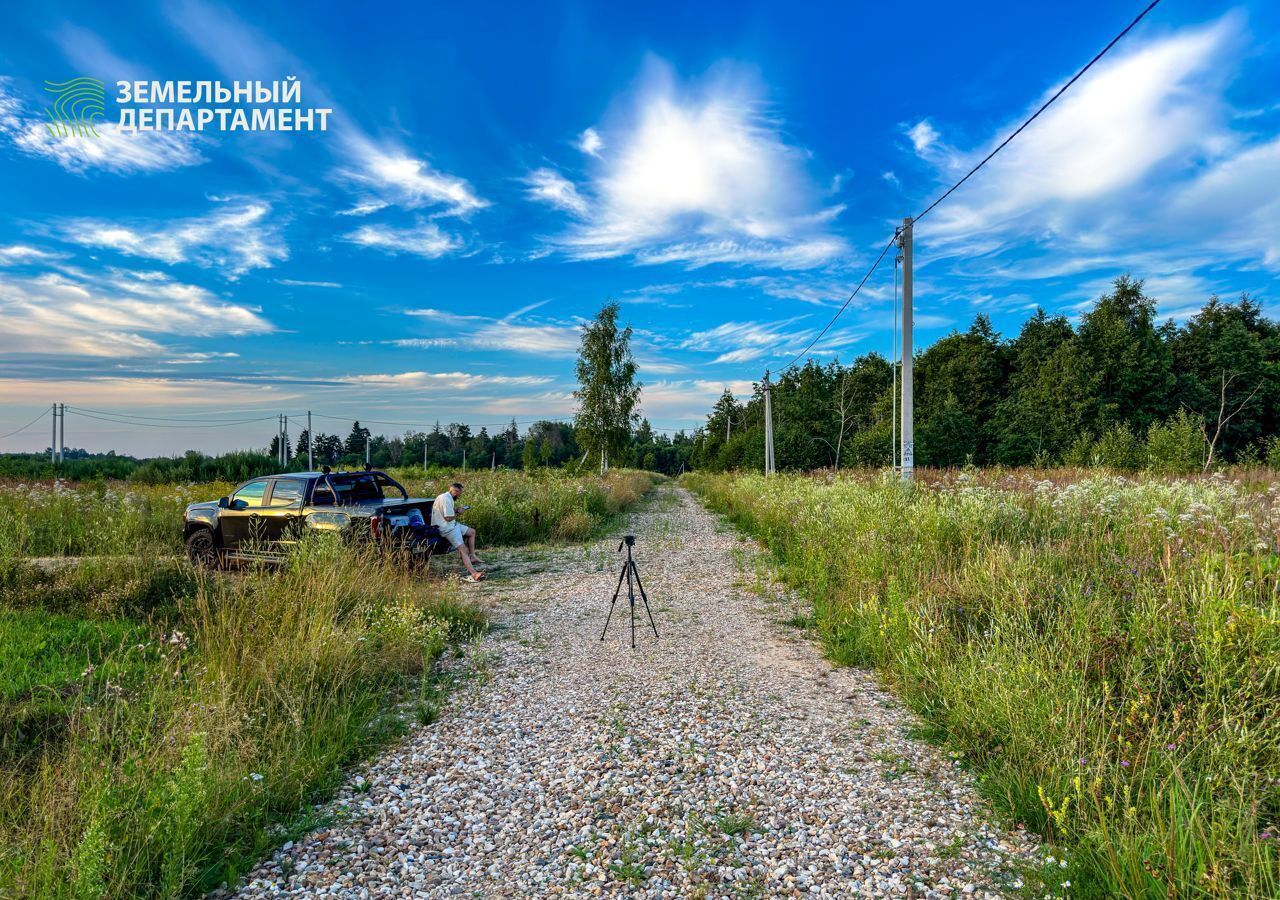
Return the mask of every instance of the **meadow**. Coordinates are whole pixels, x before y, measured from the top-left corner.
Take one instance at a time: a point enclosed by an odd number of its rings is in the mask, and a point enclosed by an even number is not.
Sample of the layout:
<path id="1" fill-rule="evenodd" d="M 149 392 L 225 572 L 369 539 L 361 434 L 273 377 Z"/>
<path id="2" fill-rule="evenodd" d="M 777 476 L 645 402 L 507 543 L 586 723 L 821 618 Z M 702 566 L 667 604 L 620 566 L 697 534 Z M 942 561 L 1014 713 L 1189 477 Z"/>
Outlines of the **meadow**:
<path id="1" fill-rule="evenodd" d="M 999 813 L 1045 834 L 1066 863 L 1060 875 L 1073 897 L 1268 897 L 1280 895 L 1280 485 L 1256 476 L 1240 481 L 1219 476 L 1188 480 L 1125 477 L 1078 471 L 1039 473 L 996 471 L 923 474 L 914 490 L 884 475 L 786 476 L 685 475 L 684 483 L 771 550 L 772 572 L 813 602 L 813 626 L 834 661 L 874 668 L 921 716 L 926 737 L 945 743 L 971 768 Z"/>
<path id="2" fill-rule="evenodd" d="M 436 661 L 484 631 L 485 615 L 453 579 L 410 573 L 379 556 L 316 538 L 280 568 L 207 573 L 181 559 L 181 510 L 184 503 L 226 494 L 231 484 L 142 485 L 103 482 L 78 484 L 12 483 L 0 486 L 0 896 L 78 897 L 195 896 L 235 879 L 274 846 L 320 823 L 315 808 L 342 781 L 344 769 L 414 725 L 434 719 L 445 686 Z M 493 544 L 585 539 L 649 490 L 653 477 L 632 471 L 574 478 L 556 473 L 458 473 L 397 471 L 412 494 L 436 493 L 454 479 L 466 481 L 469 518 Z"/>

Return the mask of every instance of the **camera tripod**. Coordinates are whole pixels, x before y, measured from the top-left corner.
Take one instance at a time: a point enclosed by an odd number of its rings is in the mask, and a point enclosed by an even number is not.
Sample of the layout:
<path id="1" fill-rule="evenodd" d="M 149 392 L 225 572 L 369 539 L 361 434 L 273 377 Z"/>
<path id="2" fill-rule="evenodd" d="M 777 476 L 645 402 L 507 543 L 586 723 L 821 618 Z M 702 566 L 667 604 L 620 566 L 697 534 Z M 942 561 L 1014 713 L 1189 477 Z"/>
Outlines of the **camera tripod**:
<path id="1" fill-rule="evenodd" d="M 631 624 L 631 647 L 636 648 L 635 636 L 636 620 L 636 592 L 637 587 L 656 639 L 659 637 L 639 574 L 637 566 L 632 556 L 632 548 L 635 543 L 634 535 L 627 534 L 617 548 L 620 553 L 623 547 L 627 546 L 627 556 L 618 580 L 618 584 L 610 603 L 609 612 L 600 638 L 603 642 L 617 600 L 621 590 L 623 579 L 626 579 L 628 590 Z"/>

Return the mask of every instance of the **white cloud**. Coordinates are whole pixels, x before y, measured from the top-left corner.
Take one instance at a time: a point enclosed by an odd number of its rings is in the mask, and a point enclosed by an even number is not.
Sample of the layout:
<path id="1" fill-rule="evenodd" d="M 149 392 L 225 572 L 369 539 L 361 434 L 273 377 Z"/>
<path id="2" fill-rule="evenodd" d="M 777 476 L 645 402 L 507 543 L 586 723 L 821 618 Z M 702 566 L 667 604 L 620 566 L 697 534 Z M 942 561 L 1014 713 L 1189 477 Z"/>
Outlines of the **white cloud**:
<path id="1" fill-rule="evenodd" d="M 569 357 L 575 356 L 580 346 L 581 334 L 579 324 L 530 318 L 528 312 L 540 303 L 500 318 L 472 315 L 462 315 L 443 310 L 429 308 L 408 310 L 408 315 L 428 320 L 447 333 L 430 341 L 447 340 L 455 347 L 477 350 L 500 350 L 548 356 Z M 395 341 L 403 346 L 408 344 Z"/>
<path id="2" fill-rule="evenodd" d="M 928 119 L 923 119 L 907 130 L 907 134 L 917 154 L 925 155 L 939 138 L 939 133 Z"/>
<path id="3" fill-rule="evenodd" d="M 938 243 L 957 242 L 972 249 L 991 251 L 1012 234 L 1080 236 L 1115 211 L 1134 213 L 1136 193 L 1162 170 L 1173 172 L 1219 154 L 1225 143 L 1221 128 L 1224 113 L 1222 57 L 1239 29 L 1230 15 L 1207 27 L 1189 28 L 1103 60 L 921 226 L 920 239 Z M 950 180 L 987 154 L 1012 128 L 1001 126 L 985 145 L 963 152 L 944 146 L 935 129 L 924 120 L 910 133 L 918 151 L 939 165 L 941 180 Z"/>
<path id="4" fill-rule="evenodd" d="M 490 375 L 455 372 L 439 373 L 414 371 L 391 374 L 366 374 L 345 376 L 336 380 L 347 384 L 387 388 L 420 389 L 439 388 L 451 391 L 464 391 L 483 386 L 536 386 L 548 384 L 554 380 L 551 376 L 514 376 Z"/>
<path id="5" fill-rule="evenodd" d="M 11 92 L 12 86 L 8 79 L 0 78 L 0 133 L 9 138 L 21 152 L 53 161 L 68 171 L 79 174 L 92 170 L 103 170 L 117 174 L 164 171 L 200 164 L 206 161 L 199 149 L 200 138 L 190 134 L 169 132 L 132 132 L 121 129 L 117 123 L 100 120 L 94 124 L 98 137 L 55 137 L 43 120 L 26 112 L 25 107 Z"/>
<path id="6" fill-rule="evenodd" d="M 600 154 L 600 164 L 587 184 L 569 185 L 581 203 L 565 204 L 566 186 L 536 196 L 573 212 L 579 220 L 554 242 L 556 247 L 576 259 L 632 256 L 640 263 L 676 262 L 690 267 L 726 263 L 792 268 L 812 268 L 844 252 L 844 242 L 826 229 L 841 207 L 821 207 L 821 194 L 805 171 L 809 153 L 785 142 L 779 123 L 767 117 L 760 91 L 748 79 L 726 69 L 692 88 L 679 87 L 666 65 L 652 63 L 629 116 L 604 128 L 610 152 Z"/>
<path id="7" fill-rule="evenodd" d="M 227 202 L 207 215 L 163 221 L 129 222 L 119 219 L 72 219 L 62 225 L 61 234 L 65 239 L 81 245 L 111 249 L 126 255 L 158 260 L 168 263 L 191 263 L 202 267 L 223 269 L 233 278 L 255 268 L 270 268 L 274 263 L 288 258 L 288 249 L 282 238 L 279 225 L 268 218 L 273 208 L 264 201 Z"/>
<path id="8" fill-rule="evenodd" d="M 344 240 L 364 246 L 380 249 L 393 254 L 410 253 L 432 260 L 462 248 L 462 241 L 458 237 L 445 233 L 431 222 L 419 222 L 413 226 L 400 228 L 383 225 L 366 224 L 344 236 Z"/>
<path id="9" fill-rule="evenodd" d="M 27 245 L 16 244 L 5 246 L 0 246 L 0 265 L 18 265 L 49 260 L 57 258 L 57 254 Z"/>
<path id="10" fill-rule="evenodd" d="M 603 140 L 595 128 L 589 127 L 583 131 L 579 137 L 576 145 L 581 152 L 593 156 L 598 156 L 600 151 L 604 146 Z"/>
<path id="11" fill-rule="evenodd" d="M 540 168 L 530 173 L 525 179 L 528 197 L 542 201 L 580 216 L 587 213 L 587 203 L 577 191 L 575 185 L 555 170 L 548 168 Z"/>
<path id="12" fill-rule="evenodd" d="M 286 286 L 325 288 L 338 289 L 344 287 L 341 283 L 325 281 L 315 281 L 291 279 L 276 279 L 276 283 Z"/>
<path id="13" fill-rule="evenodd" d="M 744 322 L 728 321 L 708 329 L 692 333 L 681 344 L 682 349 L 719 354 L 712 360 L 712 364 L 749 362 L 767 357 L 778 358 L 790 358 L 803 350 L 818 331 L 812 326 L 797 327 L 808 316 L 798 316 L 774 322 Z M 808 353 L 813 356 L 829 355 L 862 339 L 866 335 L 846 327 L 829 331 Z"/>
<path id="14" fill-rule="evenodd" d="M 408 209 L 435 208 L 442 214 L 463 215 L 488 206 L 488 202 L 477 195 L 466 180 L 437 170 L 424 160 L 414 157 L 399 147 L 377 144 L 360 133 L 348 132 L 343 140 L 347 161 L 337 174 L 339 178 L 357 191 L 358 203 L 346 214 L 365 215 L 393 205 Z"/>
<path id="15" fill-rule="evenodd" d="M 718 381 L 698 379 L 684 380 L 664 380 L 645 385 L 641 399 L 644 415 L 658 422 L 677 424 L 687 421 L 689 430 L 705 425 L 707 413 L 727 387 L 738 397 L 750 397 L 754 388 L 750 381 L 740 380 Z"/>
<path id="16" fill-rule="evenodd" d="M 72 270 L 31 277 L 0 276 L 0 317 L 6 324 L 0 335 L 0 352 L 79 355 L 99 357 L 141 357 L 172 353 L 155 338 L 159 336 L 203 336 L 271 333 L 275 328 L 257 309 L 221 300 L 203 288 L 176 281 L 161 273 L 111 270 L 92 276 Z"/>
<path id="17" fill-rule="evenodd" d="M 1178 192 L 1170 205 L 1169 213 L 1178 225 L 1194 225 L 1229 235 L 1229 241 L 1223 242 L 1238 251 L 1243 249 L 1257 254 L 1270 269 L 1280 268 L 1280 163 L 1280 137 L 1266 143 L 1244 149 L 1201 174 Z"/>
<path id="18" fill-rule="evenodd" d="M 240 354 L 233 352 L 189 352 L 177 357 L 162 361 L 167 365 L 196 365 L 220 359 L 238 358 Z"/>

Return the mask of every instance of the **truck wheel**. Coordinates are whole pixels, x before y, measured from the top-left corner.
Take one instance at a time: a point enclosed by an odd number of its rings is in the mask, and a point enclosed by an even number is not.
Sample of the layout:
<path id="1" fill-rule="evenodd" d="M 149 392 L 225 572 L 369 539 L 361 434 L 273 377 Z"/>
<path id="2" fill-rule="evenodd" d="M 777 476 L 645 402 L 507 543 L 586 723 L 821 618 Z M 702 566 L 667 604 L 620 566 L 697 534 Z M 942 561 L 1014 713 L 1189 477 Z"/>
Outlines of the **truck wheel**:
<path id="1" fill-rule="evenodd" d="M 197 566 L 212 568 L 219 567 L 221 560 L 221 554 L 215 543 L 213 534 L 210 529 L 201 527 L 192 532 L 185 542 L 187 555 L 190 561 Z"/>

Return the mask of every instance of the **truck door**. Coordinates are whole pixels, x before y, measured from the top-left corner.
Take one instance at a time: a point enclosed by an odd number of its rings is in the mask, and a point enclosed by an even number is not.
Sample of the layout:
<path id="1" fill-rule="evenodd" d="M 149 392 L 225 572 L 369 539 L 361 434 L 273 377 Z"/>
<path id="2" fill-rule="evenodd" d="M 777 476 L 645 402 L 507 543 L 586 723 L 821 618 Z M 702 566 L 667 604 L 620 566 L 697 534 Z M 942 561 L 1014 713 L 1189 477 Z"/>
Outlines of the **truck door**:
<path id="1" fill-rule="evenodd" d="M 262 478 L 250 481 L 240 487 L 230 497 L 228 507 L 219 510 L 218 521 L 224 547 L 234 552 L 242 552 L 252 549 L 262 539 L 260 519 L 269 479 Z"/>
<path id="2" fill-rule="evenodd" d="M 266 549 L 270 552 L 281 552 L 296 544 L 300 538 L 302 520 L 301 515 L 306 483 L 304 479 L 280 477 L 274 479 L 266 504 L 260 511 Z"/>

